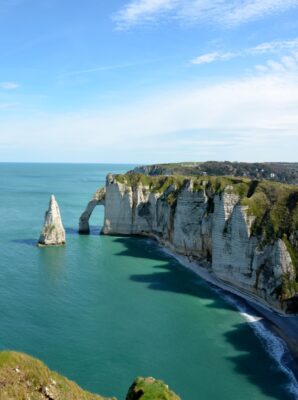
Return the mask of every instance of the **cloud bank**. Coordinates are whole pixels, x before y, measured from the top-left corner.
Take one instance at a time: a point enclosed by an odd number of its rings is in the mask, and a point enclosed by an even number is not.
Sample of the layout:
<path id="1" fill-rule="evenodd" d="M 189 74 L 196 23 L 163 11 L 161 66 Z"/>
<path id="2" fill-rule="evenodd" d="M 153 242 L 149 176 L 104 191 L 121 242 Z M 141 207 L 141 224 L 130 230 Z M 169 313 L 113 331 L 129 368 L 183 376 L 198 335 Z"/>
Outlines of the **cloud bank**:
<path id="1" fill-rule="evenodd" d="M 273 54 L 291 50 L 294 51 L 298 51 L 298 38 L 295 39 L 279 41 L 266 42 L 250 48 L 235 52 L 222 52 L 216 51 L 200 55 L 192 60 L 191 59 L 191 63 L 197 65 L 213 63 L 213 62 L 230 60 L 235 58 L 249 56 L 254 56 L 266 54 Z"/>
<path id="2" fill-rule="evenodd" d="M 114 17 L 118 29 L 127 29 L 137 25 L 160 22 L 169 19 L 189 23 L 212 21 L 216 23 L 220 23 L 227 26 L 233 26 L 238 25 L 270 15 L 282 12 L 298 6 L 298 0 L 212 0 L 133 0 L 126 3 L 118 12 Z"/>
<path id="3" fill-rule="evenodd" d="M 294 53 L 277 61 L 269 60 L 263 65 L 257 66 L 254 75 L 217 84 L 195 85 L 155 93 L 151 98 L 137 103 L 133 102 L 120 108 L 83 114 L 71 114 L 64 116 L 45 114 L 41 116 L 35 115 L 31 118 L 27 117 L 20 123 L 14 120 L 0 121 L 0 131 L 5 133 L 5 143 L 0 143 L 0 155 L 4 158 L 7 147 L 17 147 L 19 152 L 25 155 L 28 146 L 43 160 L 50 154 L 59 157 L 59 150 L 65 161 L 77 160 L 84 161 L 89 153 L 91 161 L 111 162 L 118 161 L 144 162 L 181 159 L 181 154 L 187 159 L 219 159 L 224 150 L 225 157 L 232 159 L 246 159 L 250 153 L 250 159 L 266 159 L 266 150 L 271 146 L 279 151 L 277 159 L 283 159 L 282 150 L 286 143 L 291 158 L 298 144 L 298 55 Z M 136 157 L 132 160 L 127 160 L 125 154 L 131 155 L 134 150 Z M 65 160 L 65 144 L 67 144 L 69 158 Z M 85 158 L 79 158 L 83 153 Z"/>

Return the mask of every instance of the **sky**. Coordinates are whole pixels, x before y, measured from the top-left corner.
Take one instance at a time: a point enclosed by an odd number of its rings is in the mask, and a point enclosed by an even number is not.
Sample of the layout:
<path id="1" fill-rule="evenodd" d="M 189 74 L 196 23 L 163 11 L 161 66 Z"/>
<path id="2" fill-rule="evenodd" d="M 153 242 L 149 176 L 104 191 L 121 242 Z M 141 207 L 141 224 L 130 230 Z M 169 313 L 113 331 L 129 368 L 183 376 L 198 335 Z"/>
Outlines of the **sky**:
<path id="1" fill-rule="evenodd" d="M 0 0 L 0 162 L 79 162 L 102 163 L 135 163 L 139 164 L 165 162 L 218 160 L 245 161 L 298 161 L 298 0 L 60 0 Z"/>

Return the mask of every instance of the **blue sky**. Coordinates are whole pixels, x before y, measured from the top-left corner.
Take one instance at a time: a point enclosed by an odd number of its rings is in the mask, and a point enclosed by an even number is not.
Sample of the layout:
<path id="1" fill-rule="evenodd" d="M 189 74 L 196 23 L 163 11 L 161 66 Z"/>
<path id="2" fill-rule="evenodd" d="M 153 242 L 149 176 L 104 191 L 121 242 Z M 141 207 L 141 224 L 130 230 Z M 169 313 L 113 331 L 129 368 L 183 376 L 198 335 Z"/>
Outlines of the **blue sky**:
<path id="1" fill-rule="evenodd" d="M 93 162 L 113 162 L 144 163 L 195 160 L 284 161 L 297 161 L 298 137 L 298 0 L 94 0 L 83 1 L 79 0 L 0 0 L 0 161 Z"/>

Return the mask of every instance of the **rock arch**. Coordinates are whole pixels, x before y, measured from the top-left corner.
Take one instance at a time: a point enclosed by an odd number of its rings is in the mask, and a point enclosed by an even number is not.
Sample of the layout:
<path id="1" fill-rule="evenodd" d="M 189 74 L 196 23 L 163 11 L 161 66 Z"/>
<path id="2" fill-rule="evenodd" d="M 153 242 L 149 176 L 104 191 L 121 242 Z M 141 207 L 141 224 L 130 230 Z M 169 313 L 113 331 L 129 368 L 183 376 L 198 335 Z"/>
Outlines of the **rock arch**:
<path id="1" fill-rule="evenodd" d="M 86 208 L 84 212 L 82 214 L 79 221 L 79 233 L 82 234 L 89 234 L 90 232 L 89 220 L 95 207 L 99 205 L 105 205 L 105 198 L 106 190 L 107 189 L 103 188 L 97 191 L 94 195 L 92 200 L 88 203 Z"/>

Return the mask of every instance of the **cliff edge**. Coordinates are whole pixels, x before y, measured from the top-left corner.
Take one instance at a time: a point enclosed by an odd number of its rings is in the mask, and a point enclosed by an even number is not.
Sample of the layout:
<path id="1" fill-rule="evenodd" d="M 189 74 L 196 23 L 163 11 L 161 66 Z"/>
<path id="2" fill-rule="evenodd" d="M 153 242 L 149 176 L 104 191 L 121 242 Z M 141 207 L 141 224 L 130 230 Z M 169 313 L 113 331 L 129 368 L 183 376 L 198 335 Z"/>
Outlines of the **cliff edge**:
<path id="1" fill-rule="evenodd" d="M 4 351 L 6 352 L 0 352 L 0 400 L 23 400 L 27 399 L 38 400 L 116 400 L 116 397 L 110 398 L 102 397 L 96 394 L 90 393 L 80 388 L 77 384 L 54 372 L 49 369 L 41 361 L 22 353 Z M 127 399 L 131 400 L 135 399 L 162 400 L 181 400 L 164 383 L 153 378 L 137 378 L 131 386 L 127 395 Z"/>
<path id="2" fill-rule="evenodd" d="M 129 173 L 124 175 L 108 175 L 104 194 L 105 214 L 102 233 L 106 235 L 141 235 L 153 237 L 178 254 L 184 255 L 204 266 L 220 280 L 238 289 L 243 293 L 254 296 L 274 309 L 284 312 L 298 313 L 298 285 L 297 281 L 298 255 L 298 187 L 274 182 L 250 180 L 242 178 L 220 177 L 150 176 L 134 173 Z"/>

